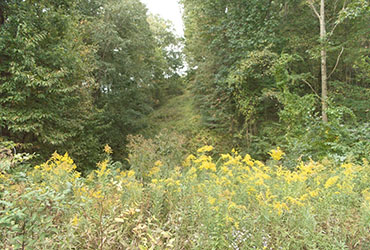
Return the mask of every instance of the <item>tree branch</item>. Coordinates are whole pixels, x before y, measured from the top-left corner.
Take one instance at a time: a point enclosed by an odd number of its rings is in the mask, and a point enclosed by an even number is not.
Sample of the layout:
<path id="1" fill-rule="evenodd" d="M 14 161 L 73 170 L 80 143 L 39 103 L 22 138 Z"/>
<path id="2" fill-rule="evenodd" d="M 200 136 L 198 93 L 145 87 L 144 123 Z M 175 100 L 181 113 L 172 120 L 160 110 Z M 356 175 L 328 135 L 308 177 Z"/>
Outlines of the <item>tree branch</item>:
<path id="1" fill-rule="evenodd" d="M 337 59 L 336 63 L 333 69 L 329 75 L 328 78 L 329 79 L 336 69 L 339 63 L 340 58 L 344 50 L 344 47 L 342 47 L 341 51 L 338 56 Z"/>
<path id="2" fill-rule="evenodd" d="M 318 96 L 318 94 L 314 89 L 310 83 L 304 79 L 301 79 L 302 81 L 308 85 L 317 97 L 321 100 L 323 100 L 319 94 Z"/>
<path id="3" fill-rule="evenodd" d="M 0 27 L 3 23 L 4 25 L 5 19 L 3 11 L 3 7 L 0 3 Z"/>
<path id="4" fill-rule="evenodd" d="M 321 19 L 321 17 L 317 10 L 316 9 L 312 1 L 313 0 L 308 0 L 308 3 L 310 7 L 314 12 L 319 19 Z"/>
<path id="5" fill-rule="evenodd" d="M 335 24 L 331 31 L 329 32 L 330 36 L 333 35 L 334 31 L 336 28 L 341 22 L 342 21 L 338 21 L 340 19 L 337 19 L 337 22 L 335 22 Z M 344 11 L 346 7 L 346 1 L 344 1 L 343 6 L 341 10 L 342 11 Z"/>

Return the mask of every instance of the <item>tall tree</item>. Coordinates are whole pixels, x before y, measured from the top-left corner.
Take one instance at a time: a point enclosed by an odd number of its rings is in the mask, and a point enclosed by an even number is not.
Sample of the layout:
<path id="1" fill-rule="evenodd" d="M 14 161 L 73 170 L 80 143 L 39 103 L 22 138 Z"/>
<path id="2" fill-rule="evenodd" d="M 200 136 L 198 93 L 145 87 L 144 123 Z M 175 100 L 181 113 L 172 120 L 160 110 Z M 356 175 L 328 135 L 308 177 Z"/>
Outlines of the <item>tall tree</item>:
<path id="1" fill-rule="evenodd" d="M 328 106 L 327 105 L 328 94 L 327 93 L 327 60 L 326 41 L 327 37 L 326 33 L 325 10 L 325 0 L 320 0 L 320 12 L 318 12 L 314 4 L 313 0 L 308 0 L 309 5 L 319 20 L 320 24 L 320 30 L 321 52 L 321 86 L 322 92 L 321 96 L 322 108 L 322 118 L 323 122 L 328 122 L 327 111 Z"/>
<path id="2" fill-rule="evenodd" d="M 148 20 L 155 43 L 154 57 L 151 59 L 153 83 L 154 87 L 154 94 L 155 102 L 158 106 L 163 102 L 165 97 L 169 95 L 178 93 L 178 92 L 181 87 L 181 81 L 179 73 L 183 66 L 183 59 L 181 49 L 182 44 L 180 38 L 175 35 L 175 31 L 172 23 L 164 19 L 157 15 L 149 15 Z"/>
<path id="3" fill-rule="evenodd" d="M 31 150 L 37 150 L 45 154 L 57 149 L 64 149 L 68 141 L 81 134 L 85 118 L 89 111 L 89 79 L 90 65 L 88 61 L 90 53 L 89 48 L 83 43 L 79 34 L 79 20 L 74 9 L 75 1 L 71 0 L 53 1 L 27 1 L 14 0 L 5 2 L 5 20 L 0 29 L 0 56 L 1 60 L 0 71 L 0 130 L 1 136 L 19 143 L 24 148 Z"/>

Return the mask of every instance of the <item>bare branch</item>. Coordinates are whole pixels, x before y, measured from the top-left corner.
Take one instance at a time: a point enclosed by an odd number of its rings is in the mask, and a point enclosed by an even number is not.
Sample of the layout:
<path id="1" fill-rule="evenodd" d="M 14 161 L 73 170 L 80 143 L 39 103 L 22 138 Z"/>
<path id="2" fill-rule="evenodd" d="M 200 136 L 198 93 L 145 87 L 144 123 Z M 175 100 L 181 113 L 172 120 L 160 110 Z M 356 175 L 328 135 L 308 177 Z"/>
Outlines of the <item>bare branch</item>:
<path id="1" fill-rule="evenodd" d="M 319 94 L 318 96 L 318 94 L 314 89 L 310 83 L 304 79 L 301 79 L 303 82 L 307 84 L 318 98 L 322 101 L 323 100 Z"/>
<path id="2" fill-rule="evenodd" d="M 330 36 L 333 35 L 334 31 L 336 28 L 341 22 L 337 20 L 337 22 L 335 22 L 335 24 L 331 31 L 329 32 Z M 343 6 L 341 10 L 342 11 L 344 11 L 346 7 L 346 2 L 348 1 L 344 1 Z"/>
<path id="3" fill-rule="evenodd" d="M 329 79 L 336 69 L 339 63 L 340 58 L 344 50 L 344 47 L 342 47 L 341 51 L 338 56 L 337 59 L 336 63 L 333 69 L 329 75 L 328 78 Z"/>
<path id="4" fill-rule="evenodd" d="M 312 0 L 308 0 L 308 3 L 310 7 L 314 12 L 319 19 L 321 19 L 321 17 L 317 10 L 316 9 L 314 5 Z"/>

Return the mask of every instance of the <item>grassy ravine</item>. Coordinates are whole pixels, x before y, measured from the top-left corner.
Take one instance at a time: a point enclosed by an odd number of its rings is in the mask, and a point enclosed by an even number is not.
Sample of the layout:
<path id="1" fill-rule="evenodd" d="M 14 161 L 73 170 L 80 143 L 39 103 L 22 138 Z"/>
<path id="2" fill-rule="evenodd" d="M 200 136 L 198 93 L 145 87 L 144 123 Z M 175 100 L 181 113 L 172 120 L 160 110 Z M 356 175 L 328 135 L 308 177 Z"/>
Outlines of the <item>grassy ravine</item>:
<path id="1" fill-rule="evenodd" d="M 190 136 L 196 132 L 204 129 L 201 122 L 201 117 L 199 113 L 196 109 L 194 102 L 194 98 L 189 90 L 184 89 L 182 95 L 172 96 L 167 99 L 164 104 L 163 104 L 148 117 L 148 121 L 149 127 L 141 132 L 144 136 L 152 136 L 158 133 L 163 130 L 176 131 L 177 133 Z"/>
<path id="2" fill-rule="evenodd" d="M 177 137 L 178 136 L 183 137 L 183 146 L 186 147 L 186 154 L 189 154 L 195 151 L 204 145 L 213 145 L 215 149 L 214 153 L 222 153 L 229 152 L 232 148 L 230 138 L 226 137 L 226 135 L 211 130 L 204 126 L 201 115 L 195 104 L 195 98 L 191 91 L 191 90 L 184 88 L 182 94 L 173 96 L 169 96 L 167 100 L 157 109 L 152 112 L 147 118 L 145 123 L 150 125 L 138 133 L 149 139 L 154 139 L 157 137 L 165 138 L 167 136 Z"/>

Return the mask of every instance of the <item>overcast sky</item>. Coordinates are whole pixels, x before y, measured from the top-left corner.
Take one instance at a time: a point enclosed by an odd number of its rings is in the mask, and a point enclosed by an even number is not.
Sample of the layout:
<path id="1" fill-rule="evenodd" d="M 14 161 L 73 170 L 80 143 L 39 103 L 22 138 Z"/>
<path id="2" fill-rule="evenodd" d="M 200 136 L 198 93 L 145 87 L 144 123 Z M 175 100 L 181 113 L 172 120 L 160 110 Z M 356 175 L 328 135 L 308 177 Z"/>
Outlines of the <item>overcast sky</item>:
<path id="1" fill-rule="evenodd" d="M 183 24 L 182 20 L 180 4 L 179 5 L 178 0 L 140 0 L 145 4 L 146 4 L 150 12 L 154 14 L 158 14 L 163 17 L 161 18 L 167 19 L 173 22 L 176 31 L 178 35 L 183 36 Z"/>

